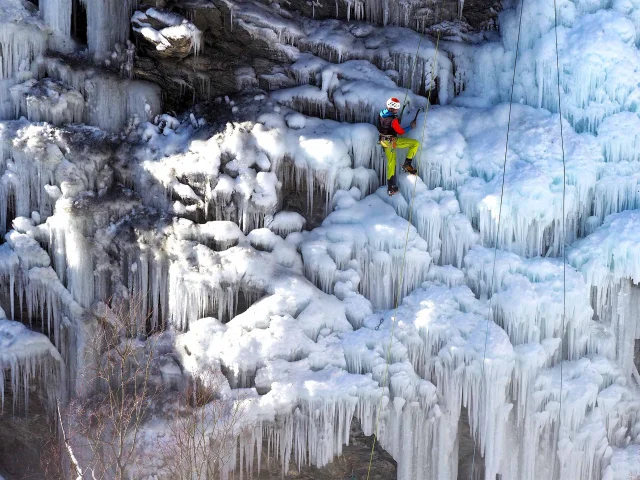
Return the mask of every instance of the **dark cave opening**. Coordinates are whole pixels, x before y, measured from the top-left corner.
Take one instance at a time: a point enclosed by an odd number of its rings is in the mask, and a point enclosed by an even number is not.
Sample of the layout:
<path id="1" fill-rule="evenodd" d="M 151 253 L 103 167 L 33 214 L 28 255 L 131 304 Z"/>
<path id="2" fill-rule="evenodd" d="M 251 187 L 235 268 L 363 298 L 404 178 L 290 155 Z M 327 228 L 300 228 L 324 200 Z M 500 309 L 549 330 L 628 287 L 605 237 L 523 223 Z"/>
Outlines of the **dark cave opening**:
<path id="1" fill-rule="evenodd" d="M 71 23 L 71 35 L 75 40 L 83 45 L 87 45 L 88 41 L 87 31 L 88 33 L 88 25 L 87 12 L 85 7 L 80 0 L 73 0 L 72 4 Z"/>

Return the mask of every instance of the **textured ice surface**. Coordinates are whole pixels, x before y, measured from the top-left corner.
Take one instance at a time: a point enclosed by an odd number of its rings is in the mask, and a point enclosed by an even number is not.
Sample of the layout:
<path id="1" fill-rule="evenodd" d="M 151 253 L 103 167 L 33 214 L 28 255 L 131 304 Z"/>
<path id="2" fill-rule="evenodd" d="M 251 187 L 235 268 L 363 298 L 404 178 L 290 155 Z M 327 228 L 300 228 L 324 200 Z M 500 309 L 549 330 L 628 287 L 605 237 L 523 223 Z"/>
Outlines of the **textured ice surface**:
<path id="1" fill-rule="evenodd" d="M 419 236 L 415 228 L 396 215 L 393 209 L 382 200 L 377 193 L 357 202 L 352 198 L 348 205 L 341 206 L 326 218 L 322 226 L 305 235 L 301 247 L 306 275 L 324 291 L 331 293 L 338 287 L 360 292 L 378 308 L 391 308 L 398 295 L 402 298 L 425 280 L 431 260 L 426 241 Z M 408 236 L 404 274 L 401 279 L 401 270 L 397 266 L 402 265 L 405 254 L 405 240 Z"/>
<path id="2" fill-rule="evenodd" d="M 633 362 L 640 299 L 638 134 L 638 54 L 640 2 L 558 1 L 566 186 L 563 211 L 564 174 L 555 83 L 555 38 L 552 2 L 526 1 L 502 197 L 502 177 L 518 11 L 505 1 L 499 42 L 445 40 L 435 63 L 435 39 L 426 36 L 413 66 L 420 35 L 406 28 L 306 19 L 257 1 L 220 1 L 229 30 L 242 29 L 290 66 L 265 74 L 287 88 L 251 95 L 251 109 L 239 98 L 218 103 L 237 119 L 219 129 L 191 116 L 161 115 L 158 88 L 45 55 L 44 21 L 52 32 L 48 46 L 57 50 L 68 29 L 69 1 L 41 0 L 40 20 L 15 0 L 0 0 L 0 118 L 26 115 L 27 119 L 0 122 L 0 230 L 6 235 L 0 249 L 0 300 L 9 317 L 40 325 L 50 341 L 9 320 L 0 320 L 0 348 L 11 343 L 14 356 L 0 361 L 15 390 L 40 375 L 48 390 L 66 382 L 55 378 L 43 352 L 56 352 L 73 389 L 84 343 L 109 300 L 130 309 L 136 323 L 127 334 L 144 334 L 148 326 L 161 329 L 186 377 L 214 371 L 224 397 L 246 402 L 248 431 L 239 441 L 222 479 L 257 470 L 265 459 L 263 446 L 280 465 L 325 465 L 342 452 L 353 417 L 370 436 L 380 413 L 379 442 L 397 460 L 400 480 L 457 478 L 462 433 L 457 430 L 464 406 L 485 478 L 520 479 L 618 480 L 638 473 L 638 375 Z M 401 96 L 410 85 L 408 117 L 425 104 L 428 88 L 435 87 L 438 102 L 408 135 L 423 142 L 417 158 L 418 178 L 397 171 L 400 193 L 390 199 L 383 188 L 385 165 L 374 125 L 368 124 L 389 95 Z M 127 35 L 130 3 L 85 0 L 89 13 L 89 51 L 102 61 Z M 158 46 L 189 40 L 196 49 L 198 34 L 181 18 L 153 9 L 133 17 Z M 412 3 L 351 2 L 349 16 L 405 25 Z M 251 85 L 256 72 L 248 67 L 237 74 L 240 84 Z M 79 120 L 122 135 L 114 138 L 93 127 L 63 125 Z M 161 458 L 138 469 L 156 476 Z M 386 19 L 368 8 L 387 6 Z M 23 347 L 30 338 L 41 350 Z M 153 20 L 168 27 L 149 28 Z M 561 263 L 565 243 L 568 263 Z"/>
<path id="3" fill-rule="evenodd" d="M 44 390 L 45 398 L 49 403 L 48 407 L 52 409 L 56 399 L 61 397 L 61 389 L 65 389 L 64 372 L 62 365 L 62 359 L 56 349 L 45 335 L 30 331 L 22 324 L 5 318 L 4 313 L 0 308 L 0 398 L 3 412 L 7 407 L 5 403 L 5 396 L 9 392 L 13 400 L 13 411 L 20 410 L 28 410 L 29 404 L 30 384 L 33 379 L 39 381 Z"/>

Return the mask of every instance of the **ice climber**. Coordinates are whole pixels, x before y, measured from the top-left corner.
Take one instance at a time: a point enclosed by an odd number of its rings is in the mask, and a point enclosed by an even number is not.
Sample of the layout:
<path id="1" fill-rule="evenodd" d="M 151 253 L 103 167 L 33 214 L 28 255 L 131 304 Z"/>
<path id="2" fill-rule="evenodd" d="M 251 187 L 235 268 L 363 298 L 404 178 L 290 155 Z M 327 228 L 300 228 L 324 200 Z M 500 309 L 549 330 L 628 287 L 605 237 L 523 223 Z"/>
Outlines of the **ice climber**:
<path id="1" fill-rule="evenodd" d="M 380 112 L 378 128 L 380 135 L 380 143 L 383 147 L 387 158 L 387 170 L 388 192 L 390 196 L 394 195 L 398 190 L 395 177 L 396 163 L 396 148 L 409 148 L 406 160 L 401 168 L 410 174 L 414 175 L 418 172 L 412 165 L 412 161 L 418 150 L 420 143 L 416 140 L 408 138 L 399 138 L 399 135 L 403 135 L 416 126 L 416 120 L 412 121 L 409 127 L 403 129 L 398 118 L 398 112 L 401 107 L 400 101 L 396 98 L 391 98 L 387 101 L 386 108 Z"/>

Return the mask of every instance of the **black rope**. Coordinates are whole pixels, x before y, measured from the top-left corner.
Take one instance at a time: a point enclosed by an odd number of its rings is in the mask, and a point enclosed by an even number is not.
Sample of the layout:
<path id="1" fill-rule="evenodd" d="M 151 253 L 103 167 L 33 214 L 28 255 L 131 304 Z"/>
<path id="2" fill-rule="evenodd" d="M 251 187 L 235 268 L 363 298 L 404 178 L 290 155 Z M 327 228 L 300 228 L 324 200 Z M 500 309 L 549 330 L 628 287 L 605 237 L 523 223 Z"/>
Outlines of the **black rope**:
<path id="1" fill-rule="evenodd" d="M 563 305 L 562 320 L 560 336 L 560 390 L 559 401 L 558 424 L 556 443 L 559 441 L 562 413 L 563 375 L 563 358 L 564 354 L 563 341 L 565 329 L 566 307 L 566 226 L 565 218 L 566 192 L 566 167 L 564 143 L 561 100 L 560 65 L 559 59 L 557 2 L 554 0 L 555 47 L 556 58 L 557 78 L 558 107 L 562 153 L 563 175 L 562 219 L 562 247 L 563 269 Z M 552 478 L 553 478 L 558 452 L 554 452 L 553 461 L 553 467 L 551 471 Z"/>
<path id="2" fill-rule="evenodd" d="M 497 253 L 499 242 L 499 237 L 505 185 L 506 169 L 509 139 L 515 83 L 521 32 L 524 4 L 524 0 L 522 0 L 520 11 L 518 32 L 511 89 L 507 129 L 502 176 L 502 181 L 500 202 L 496 235 L 491 285 L 489 291 L 490 296 L 489 303 L 489 316 L 491 316 L 491 311 L 497 259 Z M 481 376 L 481 380 L 484 376 L 484 372 L 489 331 L 489 327 L 491 318 L 488 318 L 485 336 L 484 349 Z M 476 437 L 473 435 L 474 443 L 474 450 L 471 470 L 470 473 L 470 480 L 472 480 L 475 464 L 477 449 L 477 444 Z"/>

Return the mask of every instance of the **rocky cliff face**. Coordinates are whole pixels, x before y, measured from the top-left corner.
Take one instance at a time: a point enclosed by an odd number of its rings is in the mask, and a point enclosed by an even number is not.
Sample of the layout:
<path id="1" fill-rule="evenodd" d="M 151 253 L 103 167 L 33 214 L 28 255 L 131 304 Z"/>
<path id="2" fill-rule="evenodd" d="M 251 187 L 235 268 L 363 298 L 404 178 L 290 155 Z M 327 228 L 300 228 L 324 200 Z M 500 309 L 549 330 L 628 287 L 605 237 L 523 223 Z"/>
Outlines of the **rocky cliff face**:
<path id="1" fill-rule="evenodd" d="M 418 0 L 406 1 L 398 0 L 394 1 L 376 0 L 288 0 L 284 2 L 279 2 L 272 0 L 263 0 L 269 3 L 282 3 L 287 9 L 298 12 L 305 17 L 320 19 L 328 19 L 333 18 L 365 20 L 372 23 L 405 26 L 411 28 L 427 27 L 443 22 L 459 20 L 464 20 L 475 29 L 482 29 L 491 28 L 500 8 L 500 1 L 484 0 Z"/>
<path id="2" fill-rule="evenodd" d="M 252 84 L 268 90 L 296 84 L 294 76 L 287 68 L 296 58 L 296 52 L 273 48 L 268 35 L 262 36 L 241 22 L 234 22 L 233 12 L 225 0 L 156 0 L 140 3 L 139 11 L 158 8 L 181 15 L 189 20 L 202 32 L 201 47 L 196 55 L 193 45 L 181 39 L 173 42 L 166 48 L 158 49 L 158 41 L 150 41 L 134 29 L 138 49 L 134 72 L 135 77 L 155 82 L 162 87 L 166 108 L 178 111 L 195 103 L 209 100 L 222 95 L 231 95 Z M 466 33 L 493 30 L 497 27 L 497 16 L 500 10 L 501 0 L 467 0 L 462 10 L 460 0 L 395 2 L 376 0 L 345 1 L 289 0 L 281 2 L 286 11 L 275 1 L 264 0 L 272 9 L 274 16 L 293 22 L 305 29 L 308 20 L 350 19 L 356 25 L 360 20 L 379 25 L 399 25 L 434 34 L 436 29 L 450 33 L 452 29 Z M 290 38 L 284 38 L 284 42 L 296 47 L 299 41 L 293 31 Z M 157 28 L 167 27 L 153 18 L 150 22 Z"/>

